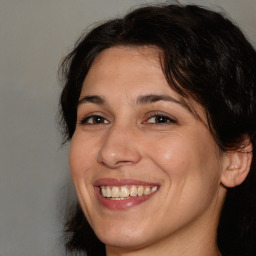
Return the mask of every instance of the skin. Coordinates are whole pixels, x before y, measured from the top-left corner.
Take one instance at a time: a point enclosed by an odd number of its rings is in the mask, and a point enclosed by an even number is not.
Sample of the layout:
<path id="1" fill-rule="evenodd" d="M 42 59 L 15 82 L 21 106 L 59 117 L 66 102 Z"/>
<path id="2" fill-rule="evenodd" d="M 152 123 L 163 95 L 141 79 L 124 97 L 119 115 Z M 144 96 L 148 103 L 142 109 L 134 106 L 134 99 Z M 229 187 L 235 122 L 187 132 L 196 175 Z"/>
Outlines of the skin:
<path id="1" fill-rule="evenodd" d="M 213 256 L 220 255 L 216 243 L 216 229 L 226 190 L 221 183 L 221 179 L 224 168 L 225 158 L 218 148 L 208 129 L 203 108 L 195 102 L 186 103 L 167 83 L 163 74 L 159 61 L 159 51 L 151 47 L 113 47 L 102 52 L 95 60 L 84 82 L 80 97 L 77 114 L 77 126 L 71 142 L 70 155 L 70 167 L 73 179 L 81 206 L 90 224 L 101 241 L 106 244 L 107 255 L 136 255 L 201 256 Z M 138 205 L 122 210 L 112 210 L 105 207 L 98 201 L 93 184 L 100 178 L 131 179 L 159 184 L 159 189 L 150 199 Z M 169 96 L 175 100 L 158 100 L 154 102 L 139 102 L 139 98 L 149 94 Z M 81 100 L 85 97 L 94 95 L 101 97 L 105 102 Z M 94 115 L 102 117 L 95 119 Z M 191 108 L 198 114 L 192 113 Z M 160 118 L 155 115 L 165 116 Z"/>

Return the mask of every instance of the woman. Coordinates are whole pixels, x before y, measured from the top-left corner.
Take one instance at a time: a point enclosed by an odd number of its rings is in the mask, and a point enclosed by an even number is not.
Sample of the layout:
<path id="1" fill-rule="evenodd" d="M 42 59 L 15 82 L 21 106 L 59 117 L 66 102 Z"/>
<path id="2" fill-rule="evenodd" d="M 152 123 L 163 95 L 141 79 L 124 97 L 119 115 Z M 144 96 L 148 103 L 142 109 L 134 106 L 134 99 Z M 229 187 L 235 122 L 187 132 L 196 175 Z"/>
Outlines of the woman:
<path id="1" fill-rule="evenodd" d="M 71 140 L 70 153 L 70 167 L 79 202 L 66 223 L 67 249 L 72 252 L 86 252 L 90 255 L 180 255 L 201 256 L 233 255 L 251 255 L 255 236 L 255 142 L 256 52 L 239 29 L 220 14 L 195 6 L 168 5 L 143 7 L 133 11 L 123 18 L 109 21 L 95 28 L 78 42 L 74 50 L 67 56 L 62 65 L 65 82 L 61 98 L 62 125 L 67 140 Z"/>

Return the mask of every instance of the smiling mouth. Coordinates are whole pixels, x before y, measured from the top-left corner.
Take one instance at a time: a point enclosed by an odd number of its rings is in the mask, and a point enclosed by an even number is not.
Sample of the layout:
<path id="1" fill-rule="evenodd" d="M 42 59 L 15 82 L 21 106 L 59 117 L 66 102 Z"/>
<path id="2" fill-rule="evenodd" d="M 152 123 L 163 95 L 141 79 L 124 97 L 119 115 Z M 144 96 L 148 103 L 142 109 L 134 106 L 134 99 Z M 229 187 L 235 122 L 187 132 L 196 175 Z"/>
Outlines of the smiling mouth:
<path id="1" fill-rule="evenodd" d="M 94 187 L 95 193 L 99 203 L 105 208 L 112 210 L 125 210 L 138 205 L 147 201 L 155 195 L 160 189 L 160 185 L 155 183 L 151 183 L 143 181 L 131 179 L 125 179 L 105 178 L 101 178 L 94 183 Z"/>
<path id="2" fill-rule="evenodd" d="M 105 198 L 112 200 L 125 200 L 136 197 L 140 197 L 149 195 L 157 191 L 158 190 L 158 186 L 153 186 L 133 185 L 126 185 L 124 186 L 100 186 L 100 191 L 102 196 Z"/>

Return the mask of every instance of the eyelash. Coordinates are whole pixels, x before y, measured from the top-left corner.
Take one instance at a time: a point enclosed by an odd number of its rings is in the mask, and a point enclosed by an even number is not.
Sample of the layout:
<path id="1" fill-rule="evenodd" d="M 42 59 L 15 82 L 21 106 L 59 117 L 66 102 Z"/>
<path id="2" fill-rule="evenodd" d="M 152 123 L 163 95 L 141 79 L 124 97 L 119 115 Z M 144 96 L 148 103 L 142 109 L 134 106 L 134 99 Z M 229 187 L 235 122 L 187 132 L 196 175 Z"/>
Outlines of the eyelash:
<path id="1" fill-rule="evenodd" d="M 141 122 L 144 124 L 159 125 L 169 125 L 177 123 L 178 122 L 174 119 L 164 114 L 159 113 L 155 113 L 155 114 L 149 116 L 146 120 L 146 121 Z M 99 125 L 108 124 L 110 123 L 107 119 L 100 115 L 91 115 L 82 119 L 79 123 L 82 125 Z M 149 122 L 150 119 L 153 119 L 154 117 L 155 122 Z M 97 117 L 99 122 L 96 121 Z M 159 118 L 157 123 L 156 119 Z M 91 118 L 91 122 L 90 120 Z"/>
<path id="2" fill-rule="evenodd" d="M 169 125 L 177 123 L 177 121 L 176 120 L 172 118 L 167 115 L 160 113 L 156 113 L 152 115 L 144 122 L 142 123 L 148 123 L 154 125 Z M 155 120 L 155 122 L 151 123 L 149 123 L 150 118 Z M 159 118 L 158 121 L 159 121 L 161 122 L 157 122 L 156 121 L 157 118 Z M 162 122 L 160 121 L 164 121 L 165 122 Z"/>
<path id="3" fill-rule="evenodd" d="M 92 115 L 88 116 L 82 119 L 80 122 L 81 125 L 97 125 L 106 124 L 110 123 L 107 119 L 99 115 Z M 102 121 L 104 122 L 97 123 L 99 122 L 94 122 L 97 119 L 95 118 L 98 118 Z M 92 121 L 92 123 L 88 121 L 90 120 L 91 118 L 93 122 Z M 106 120 L 107 122 L 105 123 Z"/>

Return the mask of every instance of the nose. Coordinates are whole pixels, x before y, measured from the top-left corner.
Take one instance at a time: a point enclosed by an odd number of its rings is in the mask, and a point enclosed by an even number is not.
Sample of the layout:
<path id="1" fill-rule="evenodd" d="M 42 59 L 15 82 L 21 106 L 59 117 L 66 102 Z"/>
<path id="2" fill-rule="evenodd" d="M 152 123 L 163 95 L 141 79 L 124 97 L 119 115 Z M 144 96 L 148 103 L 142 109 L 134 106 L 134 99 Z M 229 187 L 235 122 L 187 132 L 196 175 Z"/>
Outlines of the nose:
<path id="1" fill-rule="evenodd" d="M 141 155 L 138 149 L 139 142 L 138 140 L 138 136 L 127 127 L 118 127 L 111 127 L 108 131 L 104 136 L 98 155 L 97 161 L 101 164 L 110 168 L 117 168 L 123 165 L 130 165 L 138 163 L 141 159 Z"/>

